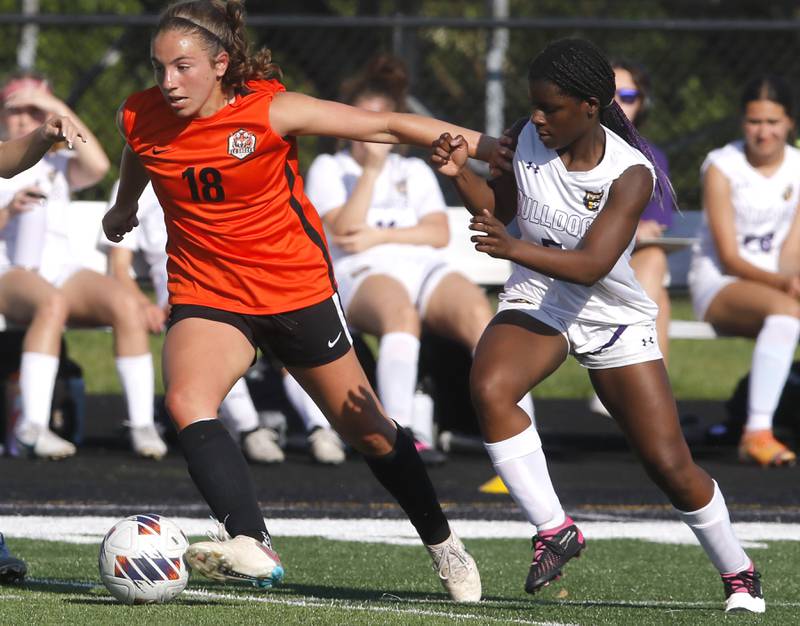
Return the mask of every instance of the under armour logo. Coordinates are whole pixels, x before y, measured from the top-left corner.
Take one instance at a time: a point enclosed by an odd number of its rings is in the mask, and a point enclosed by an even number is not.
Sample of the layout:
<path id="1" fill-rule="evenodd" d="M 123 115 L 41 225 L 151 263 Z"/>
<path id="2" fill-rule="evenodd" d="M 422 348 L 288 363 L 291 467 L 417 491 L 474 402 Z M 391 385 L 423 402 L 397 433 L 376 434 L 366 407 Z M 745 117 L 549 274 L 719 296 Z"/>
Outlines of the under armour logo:
<path id="1" fill-rule="evenodd" d="M 652 345 L 654 344 L 654 340 L 653 337 L 648 337 L 650 338 L 644 338 L 642 339 L 643 347 L 647 347 L 648 344 Z"/>
<path id="2" fill-rule="evenodd" d="M 536 175 L 537 174 L 539 173 L 540 167 L 537 165 L 532 161 L 525 162 L 526 164 L 526 169 L 530 170 L 532 169 Z"/>

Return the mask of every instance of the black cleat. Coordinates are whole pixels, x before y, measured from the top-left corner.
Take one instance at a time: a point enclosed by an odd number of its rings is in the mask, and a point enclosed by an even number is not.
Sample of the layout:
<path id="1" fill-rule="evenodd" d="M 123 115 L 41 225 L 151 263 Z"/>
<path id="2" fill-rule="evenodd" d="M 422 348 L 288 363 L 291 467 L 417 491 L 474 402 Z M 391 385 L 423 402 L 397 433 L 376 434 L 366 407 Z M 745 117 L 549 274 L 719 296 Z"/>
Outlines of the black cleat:
<path id="1" fill-rule="evenodd" d="M 4 536 L 0 533 L 0 584 L 13 584 L 22 582 L 27 572 L 27 568 L 25 562 L 11 555 L 5 544 Z"/>
<path id="2" fill-rule="evenodd" d="M 571 523 L 555 534 L 543 536 L 538 534 L 532 538 L 533 558 L 525 584 L 525 591 L 532 594 L 561 576 L 561 570 L 566 563 L 574 557 L 578 557 L 586 545 L 582 534 L 575 524 Z"/>
<path id="3" fill-rule="evenodd" d="M 760 574 L 752 564 L 748 569 L 734 574 L 723 575 L 722 579 L 726 597 L 725 612 L 735 611 L 765 613 L 765 605 L 760 580 Z"/>

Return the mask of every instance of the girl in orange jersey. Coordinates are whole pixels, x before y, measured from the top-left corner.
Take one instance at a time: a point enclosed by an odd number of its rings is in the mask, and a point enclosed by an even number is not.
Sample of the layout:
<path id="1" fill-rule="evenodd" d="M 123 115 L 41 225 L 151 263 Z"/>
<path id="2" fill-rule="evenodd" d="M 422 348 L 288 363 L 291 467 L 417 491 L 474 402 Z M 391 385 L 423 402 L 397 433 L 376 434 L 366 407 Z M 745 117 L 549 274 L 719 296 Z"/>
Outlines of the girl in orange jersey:
<path id="1" fill-rule="evenodd" d="M 455 601 L 479 601 L 480 579 L 474 562 L 450 528 L 411 439 L 386 417 L 354 354 L 337 295 L 333 271 L 320 219 L 305 195 L 296 157 L 295 135 L 320 134 L 361 141 L 428 145 L 444 131 L 462 134 L 487 157 L 494 141 L 482 141 L 478 133 L 431 119 L 405 114 L 366 111 L 285 91 L 268 51 L 249 54 L 241 1 L 193 0 L 170 5 L 162 15 L 150 45 L 157 86 L 130 96 L 120 108 L 117 122 L 127 142 L 122 156 L 120 185 L 116 202 L 103 219 L 107 237 L 116 242 L 136 224 L 137 199 L 150 178 L 165 213 L 171 314 L 163 355 L 167 407 L 176 425 L 192 479 L 225 529 L 219 541 L 194 543 L 185 555 L 193 568 L 214 579 L 246 581 L 260 587 L 271 587 L 283 578 L 283 568 L 271 544 L 256 498 L 254 484 L 242 454 L 214 416 L 222 398 L 252 362 L 257 347 L 270 349 L 300 382 L 344 439 L 363 454 L 374 474 L 401 505 L 429 551 L 443 585 Z"/>

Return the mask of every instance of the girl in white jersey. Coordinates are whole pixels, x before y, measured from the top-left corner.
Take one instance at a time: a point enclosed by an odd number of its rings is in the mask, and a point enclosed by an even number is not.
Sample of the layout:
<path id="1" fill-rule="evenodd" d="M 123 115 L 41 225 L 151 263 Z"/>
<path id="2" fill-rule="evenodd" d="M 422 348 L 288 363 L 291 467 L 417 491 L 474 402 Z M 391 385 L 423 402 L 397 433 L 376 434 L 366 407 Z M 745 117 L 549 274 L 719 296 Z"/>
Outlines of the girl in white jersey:
<path id="1" fill-rule="evenodd" d="M 21 137 L 52 116 L 69 116 L 89 141 L 78 145 L 73 153 L 63 150 L 51 151 L 29 169 L 6 181 L 0 181 L 0 204 L 13 216 L 4 224 L 0 236 L 7 245 L 7 255 L 0 255 L 0 312 L 18 323 L 31 323 L 24 341 L 20 369 L 22 416 L 14 429 L 18 441 L 32 456 L 57 459 L 75 455 L 75 446 L 48 429 L 52 396 L 58 368 L 61 336 L 66 321 L 84 325 L 111 325 L 114 331 L 117 369 L 126 395 L 132 446 L 139 456 L 159 458 L 167 451 L 153 424 L 153 366 L 146 333 L 134 301 L 112 279 L 82 268 L 75 263 L 67 235 L 69 196 L 71 191 L 94 185 L 102 179 L 110 165 L 107 157 L 91 132 L 64 103 L 52 94 L 45 80 L 35 75 L 21 74 L 10 78 L 3 87 L 0 120 L 9 138 Z M 22 224 L 35 214 L 42 214 L 32 229 L 23 229 Z"/>
<path id="2" fill-rule="evenodd" d="M 532 114 L 519 135 L 510 173 L 493 180 L 493 191 L 465 167 L 467 141 L 444 134 L 434 145 L 433 162 L 451 176 L 471 213 L 476 250 L 514 262 L 514 270 L 501 297 L 499 311 L 479 342 L 471 377 L 472 391 L 487 449 L 496 470 L 536 531 L 533 557 L 525 587 L 530 594 L 560 576 L 562 567 L 586 546 L 582 534 L 563 509 L 551 483 L 539 435 L 527 416 L 514 405 L 519 398 L 549 375 L 571 354 L 588 370 L 596 391 L 640 456 L 649 475 L 667 495 L 680 516 L 694 532 L 723 579 L 727 610 L 765 611 L 758 574 L 733 533 L 727 508 L 717 484 L 694 463 L 679 426 L 675 404 L 657 342 L 654 321 L 658 310 L 634 278 L 629 261 L 639 218 L 654 189 L 654 168 L 639 150 L 647 147 L 614 100 L 614 74 L 606 58 L 591 42 L 568 38 L 549 45 L 530 65 L 529 84 Z M 514 240 L 507 234 L 505 225 L 515 218 L 523 238 Z M 669 189 L 669 180 L 661 179 L 660 188 Z"/>
<path id="3" fill-rule="evenodd" d="M 742 129 L 744 138 L 710 152 L 702 166 L 704 218 L 690 268 L 689 284 L 696 316 L 710 323 L 724 334 L 755 338 L 748 392 L 748 415 L 739 446 L 740 458 L 765 466 L 794 464 L 797 455 L 773 436 L 772 419 L 788 376 L 800 332 L 800 188 L 800 151 L 786 143 L 794 131 L 794 114 L 791 88 L 781 77 L 765 76 L 751 81 L 744 90 L 741 101 L 743 117 Z"/>
<path id="4" fill-rule="evenodd" d="M 450 240 L 445 202 L 435 175 L 424 161 L 390 152 L 392 145 L 350 141 L 349 146 L 333 155 L 323 154 L 314 159 L 306 178 L 306 193 L 322 217 L 331 239 L 331 252 L 342 304 L 350 325 L 380 338 L 376 371 L 377 392 L 389 416 L 399 424 L 413 431 L 413 405 L 417 382 L 421 327 L 424 323 L 433 332 L 454 339 L 472 351 L 491 318 L 491 308 L 483 291 L 446 261 L 442 250 Z M 362 109 L 383 112 L 405 110 L 408 76 L 402 61 L 383 55 L 375 58 L 362 73 L 343 85 L 344 101 Z M 445 456 L 416 437 L 415 443 L 425 463 L 443 463 Z M 523 408 L 532 415 L 534 409 L 529 395 L 525 395 Z"/>

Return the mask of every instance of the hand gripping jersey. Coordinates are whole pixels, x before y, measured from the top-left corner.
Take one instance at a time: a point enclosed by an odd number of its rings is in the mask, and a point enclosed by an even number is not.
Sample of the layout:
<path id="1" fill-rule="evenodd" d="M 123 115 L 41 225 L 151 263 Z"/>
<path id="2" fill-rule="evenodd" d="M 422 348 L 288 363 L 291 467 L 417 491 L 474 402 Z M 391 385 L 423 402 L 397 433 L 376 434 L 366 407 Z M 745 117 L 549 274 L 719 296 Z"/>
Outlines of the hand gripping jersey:
<path id="1" fill-rule="evenodd" d="M 800 198 L 800 150 L 787 145 L 784 151 L 784 159 L 778 170 L 771 177 L 765 177 L 748 163 L 744 149 L 744 142 L 740 140 L 710 152 L 701 167 L 703 175 L 712 164 L 728 179 L 731 190 L 730 200 L 734 210 L 734 220 L 738 250 L 742 258 L 761 269 L 773 272 L 777 272 L 780 251 L 795 216 Z M 724 274 L 718 258 L 716 247 L 704 211 L 703 222 L 698 232 L 699 240 L 694 249 L 695 259 L 706 257 Z"/>
<path id="2" fill-rule="evenodd" d="M 173 114 L 156 86 L 130 96 L 123 107 L 123 121 L 127 142 L 146 168 L 164 212 L 168 235 L 167 245 L 170 303 L 202 305 L 239 313 L 261 315 L 291 311 L 319 303 L 334 294 L 335 282 L 320 218 L 305 195 L 298 171 L 295 139 L 278 137 L 269 125 L 269 110 L 274 94 L 285 90 L 279 82 L 273 80 L 248 82 L 244 93 L 211 117 L 183 119 Z"/>
<path id="3" fill-rule="evenodd" d="M 647 158 L 610 130 L 603 127 L 606 135 L 605 152 L 601 162 L 589 172 L 568 172 L 557 153 L 542 144 L 533 124 L 529 122 L 523 129 L 519 137 L 513 164 L 518 190 L 517 214 L 516 220 L 522 239 L 539 245 L 564 249 L 576 248 L 606 203 L 612 183 L 633 165 L 645 165 L 653 174 L 653 168 Z M 633 238 L 622 255 L 608 274 L 590 287 L 551 278 L 515 263 L 500 299 L 505 300 L 525 300 L 563 320 L 593 323 L 624 325 L 655 319 L 658 307 L 647 296 L 636 280 L 629 263 L 634 243 Z"/>

